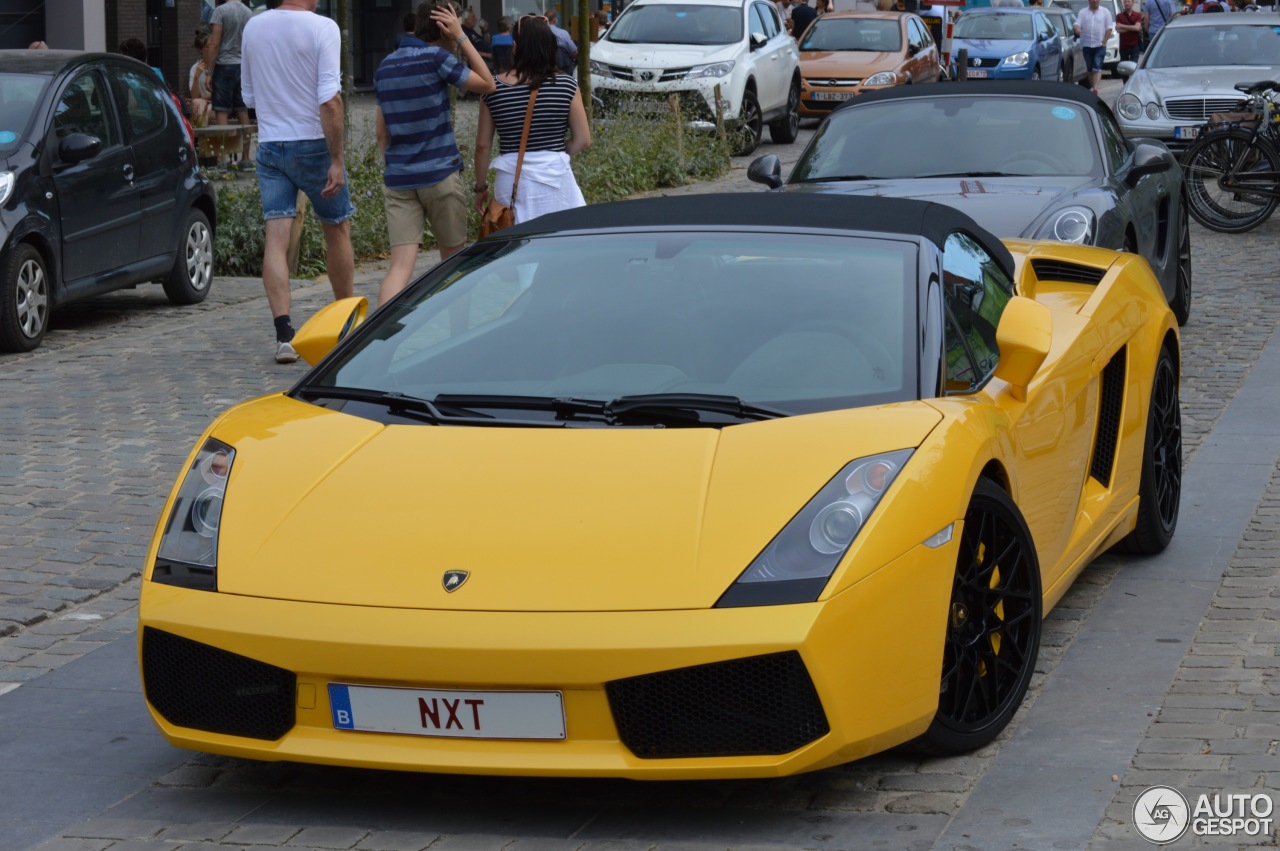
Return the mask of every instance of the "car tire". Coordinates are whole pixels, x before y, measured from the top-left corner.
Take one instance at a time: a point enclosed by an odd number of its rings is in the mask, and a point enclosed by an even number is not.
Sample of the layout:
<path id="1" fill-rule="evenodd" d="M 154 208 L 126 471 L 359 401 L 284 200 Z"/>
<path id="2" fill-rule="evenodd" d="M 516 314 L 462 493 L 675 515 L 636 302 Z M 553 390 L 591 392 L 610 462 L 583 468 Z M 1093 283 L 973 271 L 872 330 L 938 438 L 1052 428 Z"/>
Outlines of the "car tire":
<path id="1" fill-rule="evenodd" d="M 732 156 L 747 156 L 754 152 L 760 143 L 763 130 L 762 116 L 755 91 L 748 87 L 744 92 L 739 116 L 735 121 L 734 131 L 731 138 Z"/>
<path id="2" fill-rule="evenodd" d="M 1157 362 L 1152 385 L 1140 476 L 1137 524 L 1132 532 L 1117 544 L 1116 549 L 1124 553 L 1152 554 L 1164 551 L 1176 530 L 1180 500 L 1182 468 L 1182 452 L 1180 406 L 1178 395 L 1178 379 L 1173 357 L 1167 347 L 1162 347 Z"/>
<path id="3" fill-rule="evenodd" d="M 165 292 L 172 304 L 189 305 L 201 302 L 207 297 L 213 279 L 214 265 L 213 233 L 208 218 L 201 210 L 193 208 L 188 214 L 182 230 L 173 268 L 162 284 Z"/>
<path id="4" fill-rule="evenodd" d="M 1042 80 L 1040 66 L 1036 65 L 1033 69 L 1030 79 L 1036 81 Z"/>
<path id="5" fill-rule="evenodd" d="M 52 288 L 44 258 L 34 246 L 28 243 L 18 243 L 11 248 L 0 285 L 0 352 L 24 352 L 34 350 L 43 340 L 49 320 Z"/>
<path id="6" fill-rule="evenodd" d="M 972 751 L 989 743 L 1008 725 L 1026 693 L 1036 662 L 1040 638 L 1042 605 L 1040 569 L 1033 540 L 1022 515 L 1008 494 L 991 480 L 980 478 L 973 492 L 960 535 L 956 569 L 948 612 L 938 709 L 927 731 L 909 745 L 913 750 L 930 755 L 951 755 Z"/>
<path id="7" fill-rule="evenodd" d="M 1192 266 L 1190 240 L 1189 217 L 1185 195 L 1181 200 L 1178 230 L 1177 255 L 1177 277 L 1174 297 L 1170 305 L 1180 326 L 1184 326 L 1189 319 L 1192 299 Z"/>
<path id="8" fill-rule="evenodd" d="M 800 119 L 800 107 L 801 89 L 799 79 L 794 79 L 789 90 L 787 105 L 787 113 L 781 118 L 769 124 L 771 141 L 777 144 L 791 144 L 798 138 Z"/>

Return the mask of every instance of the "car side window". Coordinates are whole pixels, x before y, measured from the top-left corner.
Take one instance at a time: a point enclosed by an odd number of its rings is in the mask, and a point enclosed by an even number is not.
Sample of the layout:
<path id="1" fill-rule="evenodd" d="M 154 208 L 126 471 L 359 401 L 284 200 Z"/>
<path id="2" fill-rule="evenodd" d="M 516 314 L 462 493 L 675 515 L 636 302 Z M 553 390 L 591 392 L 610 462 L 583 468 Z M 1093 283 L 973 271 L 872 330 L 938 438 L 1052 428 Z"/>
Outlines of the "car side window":
<path id="1" fill-rule="evenodd" d="M 753 4 L 749 14 L 749 31 L 751 35 L 759 34 L 767 39 L 769 35 L 759 4 Z"/>
<path id="2" fill-rule="evenodd" d="M 105 84 L 97 73 L 90 71 L 77 76 L 64 91 L 55 110 L 54 125 L 57 136 L 63 138 L 74 133 L 85 133 L 99 138 L 104 149 L 117 143 L 115 127 L 107 96 Z"/>
<path id="3" fill-rule="evenodd" d="M 136 141 L 159 131 L 165 127 L 168 110 L 169 95 L 153 80 L 140 71 L 121 67 L 112 67 L 110 72 L 117 95 L 117 102 L 131 140 Z"/>
<path id="4" fill-rule="evenodd" d="M 767 36 L 772 37 L 782 31 L 783 27 L 776 8 L 771 4 L 756 4 L 764 21 Z"/>
<path id="5" fill-rule="evenodd" d="M 1113 172 L 1122 168 L 1130 153 L 1130 144 L 1124 137 L 1113 116 L 1102 110 L 1097 111 L 1103 137 L 1104 156 L 1108 161 Z"/>
<path id="6" fill-rule="evenodd" d="M 946 393 L 968 393 L 982 386 L 994 371 L 999 359 L 995 332 L 1001 315 L 1014 293 L 1012 283 L 996 261 L 974 238 L 962 232 L 953 232 L 946 240 L 943 255 L 943 283 L 945 314 Z"/>
<path id="7" fill-rule="evenodd" d="M 913 54 L 919 52 L 924 46 L 924 42 L 921 36 L 920 29 L 914 19 L 908 19 L 907 24 L 907 36 L 909 48 Z"/>
<path id="8" fill-rule="evenodd" d="M 928 27 L 919 19 L 913 19 L 913 22 L 919 31 L 922 44 L 927 47 L 933 44 L 933 39 Z"/>

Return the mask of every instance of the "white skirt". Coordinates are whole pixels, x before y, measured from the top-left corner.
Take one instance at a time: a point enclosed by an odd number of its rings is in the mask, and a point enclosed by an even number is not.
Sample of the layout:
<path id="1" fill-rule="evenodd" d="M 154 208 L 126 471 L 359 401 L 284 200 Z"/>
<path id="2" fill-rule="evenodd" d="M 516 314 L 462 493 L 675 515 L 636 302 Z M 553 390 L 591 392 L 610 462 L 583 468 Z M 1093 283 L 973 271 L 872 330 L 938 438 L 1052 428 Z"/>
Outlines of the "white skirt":
<path id="1" fill-rule="evenodd" d="M 521 223 L 547 213 L 584 206 L 586 202 L 572 172 L 569 155 L 565 152 L 534 151 L 525 153 L 514 209 L 514 223 Z M 510 205 L 512 184 L 517 161 L 517 153 L 507 153 L 496 158 L 490 166 L 496 171 L 494 196 L 501 204 Z"/>

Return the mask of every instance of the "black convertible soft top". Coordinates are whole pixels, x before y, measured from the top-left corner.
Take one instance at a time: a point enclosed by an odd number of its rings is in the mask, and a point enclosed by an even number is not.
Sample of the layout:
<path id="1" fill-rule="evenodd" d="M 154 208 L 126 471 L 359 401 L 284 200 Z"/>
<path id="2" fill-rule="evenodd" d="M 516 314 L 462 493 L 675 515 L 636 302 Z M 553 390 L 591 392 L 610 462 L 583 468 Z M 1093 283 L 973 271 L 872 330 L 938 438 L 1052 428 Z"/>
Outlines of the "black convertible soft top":
<path id="1" fill-rule="evenodd" d="M 967 215 L 951 207 L 937 203 L 905 199 L 817 193 L 771 193 L 759 192 L 660 197 L 591 205 L 545 215 L 502 231 L 494 238 L 515 238 L 565 232 L 580 232 L 619 229 L 737 227 L 766 229 L 777 234 L 792 229 L 830 229 L 921 236 L 942 248 L 948 235 L 958 229 L 974 237 L 998 262 L 1009 277 L 1013 276 L 1013 258 L 1004 245 Z"/>
<path id="2" fill-rule="evenodd" d="M 1027 80 L 982 80 L 936 85 L 897 86 L 866 92 L 845 101 L 834 110 L 833 114 L 856 108 L 862 105 L 883 101 L 925 97 L 934 98 L 957 95 L 987 97 L 1027 96 L 1068 100 L 1097 111 L 1111 111 L 1105 102 L 1097 95 L 1077 84 Z"/>

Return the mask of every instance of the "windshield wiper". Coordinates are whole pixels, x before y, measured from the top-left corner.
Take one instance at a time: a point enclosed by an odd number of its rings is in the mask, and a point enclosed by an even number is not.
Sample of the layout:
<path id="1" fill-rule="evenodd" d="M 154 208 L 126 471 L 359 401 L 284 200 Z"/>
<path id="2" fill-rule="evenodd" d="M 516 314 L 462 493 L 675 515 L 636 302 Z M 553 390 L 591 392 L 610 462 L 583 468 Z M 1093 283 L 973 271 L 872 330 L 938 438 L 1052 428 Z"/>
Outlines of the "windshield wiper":
<path id="1" fill-rule="evenodd" d="M 841 175 L 839 176 L 828 176 L 812 178 L 808 178 L 796 181 L 793 183 L 817 183 L 849 181 L 879 180 L 884 178 L 865 175 Z"/>
<path id="2" fill-rule="evenodd" d="M 552 411 L 561 416 L 588 415 L 602 416 L 606 413 L 604 401 L 580 399 L 568 397 L 509 395 L 464 394 L 439 394 L 431 401 L 438 406 L 464 406 L 478 408 L 487 408 L 521 410 Z"/>
<path id="3" fill-rule="evenodd" d="M 363 388 L 308 386 L 299 391 L 299 395 L 309 399 L 328 398 L 385 405 L 391 413 L 411 415 L 432 423 L 438 423 L 442 420 L 456 418 L 473 418 L 492 419 L 491 415 L 484 414 L 461 407 L 446 404 L 442 405 L 429 400 L 406 395 L 397 391 L 382 391 Z"/>
<path id="4" fill-rule="evenodd" d="M 962 177 L 978 178 L 983 177 L 1012 177 L 1027 176 L 1029 175 L 1008 173 L 1000 171 L 968 171 L 966 172 L 932 173 L 915 175 L 913 179 L 941 178 Z"/>
<path id="5" fill-rule="evenodd" d="M 700 414 L 707 413 L 727 415 L 745 420 L 764 420 L 791 416 L 787 412 L 746 403 L 738 397 L 729 395 L 686 393 L 659 393 L 620 396 L 604 405 L 604 413 L 612 419 L 639 416 L 669 418 L 681 422 L 701 422 Z"/>

